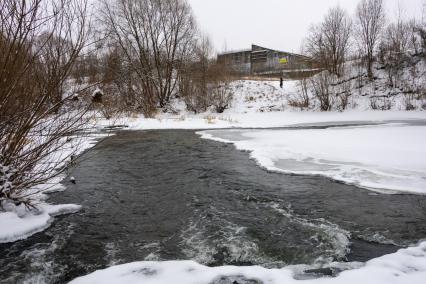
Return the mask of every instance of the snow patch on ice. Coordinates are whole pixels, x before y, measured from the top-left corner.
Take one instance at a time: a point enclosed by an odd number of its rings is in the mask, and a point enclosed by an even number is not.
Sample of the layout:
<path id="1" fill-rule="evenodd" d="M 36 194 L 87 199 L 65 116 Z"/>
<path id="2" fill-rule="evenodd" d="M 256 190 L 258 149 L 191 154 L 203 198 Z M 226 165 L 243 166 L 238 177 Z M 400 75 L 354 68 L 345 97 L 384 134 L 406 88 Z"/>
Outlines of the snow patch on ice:
<path id="1" fill-rule="evenodd" d="M 324 129 L 265 130 L 241 130 L 203 131 L 198 133 L 203 138 L 228 143 L 232 143 L 240 150 L 249 151 L 251 156 L 262 166 L 269 170 L 287 173 L 321 175 L 343 182 L 386 193 L 406 192 L 426 195 L 426 149 L 423 144 L 426 139 L 426 126 L 396 125 L 389 125 L 379 126 L 350 127 L 340 127 Z"/>

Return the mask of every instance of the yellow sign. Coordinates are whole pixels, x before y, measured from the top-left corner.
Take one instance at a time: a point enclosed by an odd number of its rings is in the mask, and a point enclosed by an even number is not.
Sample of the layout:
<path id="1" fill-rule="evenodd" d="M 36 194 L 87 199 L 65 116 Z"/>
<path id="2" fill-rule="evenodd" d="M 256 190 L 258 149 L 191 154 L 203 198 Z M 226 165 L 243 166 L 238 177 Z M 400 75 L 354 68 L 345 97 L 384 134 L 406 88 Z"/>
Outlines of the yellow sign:
<path id="1" fill-rule="evenodd" d="M 279 64 L 287 64 L 288 62 L 288 58 L 280 58 L 279 62 L 281 63 Z"/>

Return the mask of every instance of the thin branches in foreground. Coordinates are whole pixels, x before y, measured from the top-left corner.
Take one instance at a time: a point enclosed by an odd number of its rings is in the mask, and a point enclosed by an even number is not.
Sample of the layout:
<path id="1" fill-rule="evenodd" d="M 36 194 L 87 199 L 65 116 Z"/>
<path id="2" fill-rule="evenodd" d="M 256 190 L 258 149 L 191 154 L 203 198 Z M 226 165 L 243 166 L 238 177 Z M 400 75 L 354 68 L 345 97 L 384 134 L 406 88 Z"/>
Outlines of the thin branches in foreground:
<path id="1" fill-rule="evenodd" d="M 65 86 L 75 61 L 84 47 L 88 36 L 87 7 L 85 0 L 63 0 L 53 1 L 33 0 L 27 1 L 5 0 L 0 3 L 0 73 L 0 207 L 3 202 L 25 203 L 28 207 L 32 205 L 32 197 L 37 192 L 31 189 L 50 180 L 61 173 L 67 159 L 73 154 L 74 150 L 64 149 L 65 145 L 70 145 L 71 138 L 84 128 L 87 107 L 75 100 L 73 94 L 65 93 Z"/>

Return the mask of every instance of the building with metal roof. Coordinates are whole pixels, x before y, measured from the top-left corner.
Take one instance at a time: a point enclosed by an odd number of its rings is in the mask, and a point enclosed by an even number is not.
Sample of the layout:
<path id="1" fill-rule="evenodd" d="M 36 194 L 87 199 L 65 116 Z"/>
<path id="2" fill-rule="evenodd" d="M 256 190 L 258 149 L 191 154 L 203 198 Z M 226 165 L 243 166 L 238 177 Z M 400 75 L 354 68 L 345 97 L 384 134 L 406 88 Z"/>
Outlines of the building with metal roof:
<path id="1" fill-rule="evenodd" d="M 307 76 L 311 75 L 319 70 L 314 61 L 309 57 L 302 55 L 286 52 L 266 48 L 253 44 L 251 49 L 229 52 L 218 54 L 217 61 L 230 67 L 234 74 L 241 75 L 245 75 L 277 77 L 291 77 L 297 75 Z"/>

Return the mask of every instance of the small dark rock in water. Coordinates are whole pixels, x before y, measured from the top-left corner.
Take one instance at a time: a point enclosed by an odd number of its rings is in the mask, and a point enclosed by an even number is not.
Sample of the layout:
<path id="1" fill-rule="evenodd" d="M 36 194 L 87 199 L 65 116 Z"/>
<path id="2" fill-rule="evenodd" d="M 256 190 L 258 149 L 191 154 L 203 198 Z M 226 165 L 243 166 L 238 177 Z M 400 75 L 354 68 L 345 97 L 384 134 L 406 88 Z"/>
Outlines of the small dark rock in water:
<path id="1" fill-rule="evenodd" d="M 70 177 L 70 182 L 74 184 L 76 184 L 76 181 L 74 177 Z"/>

